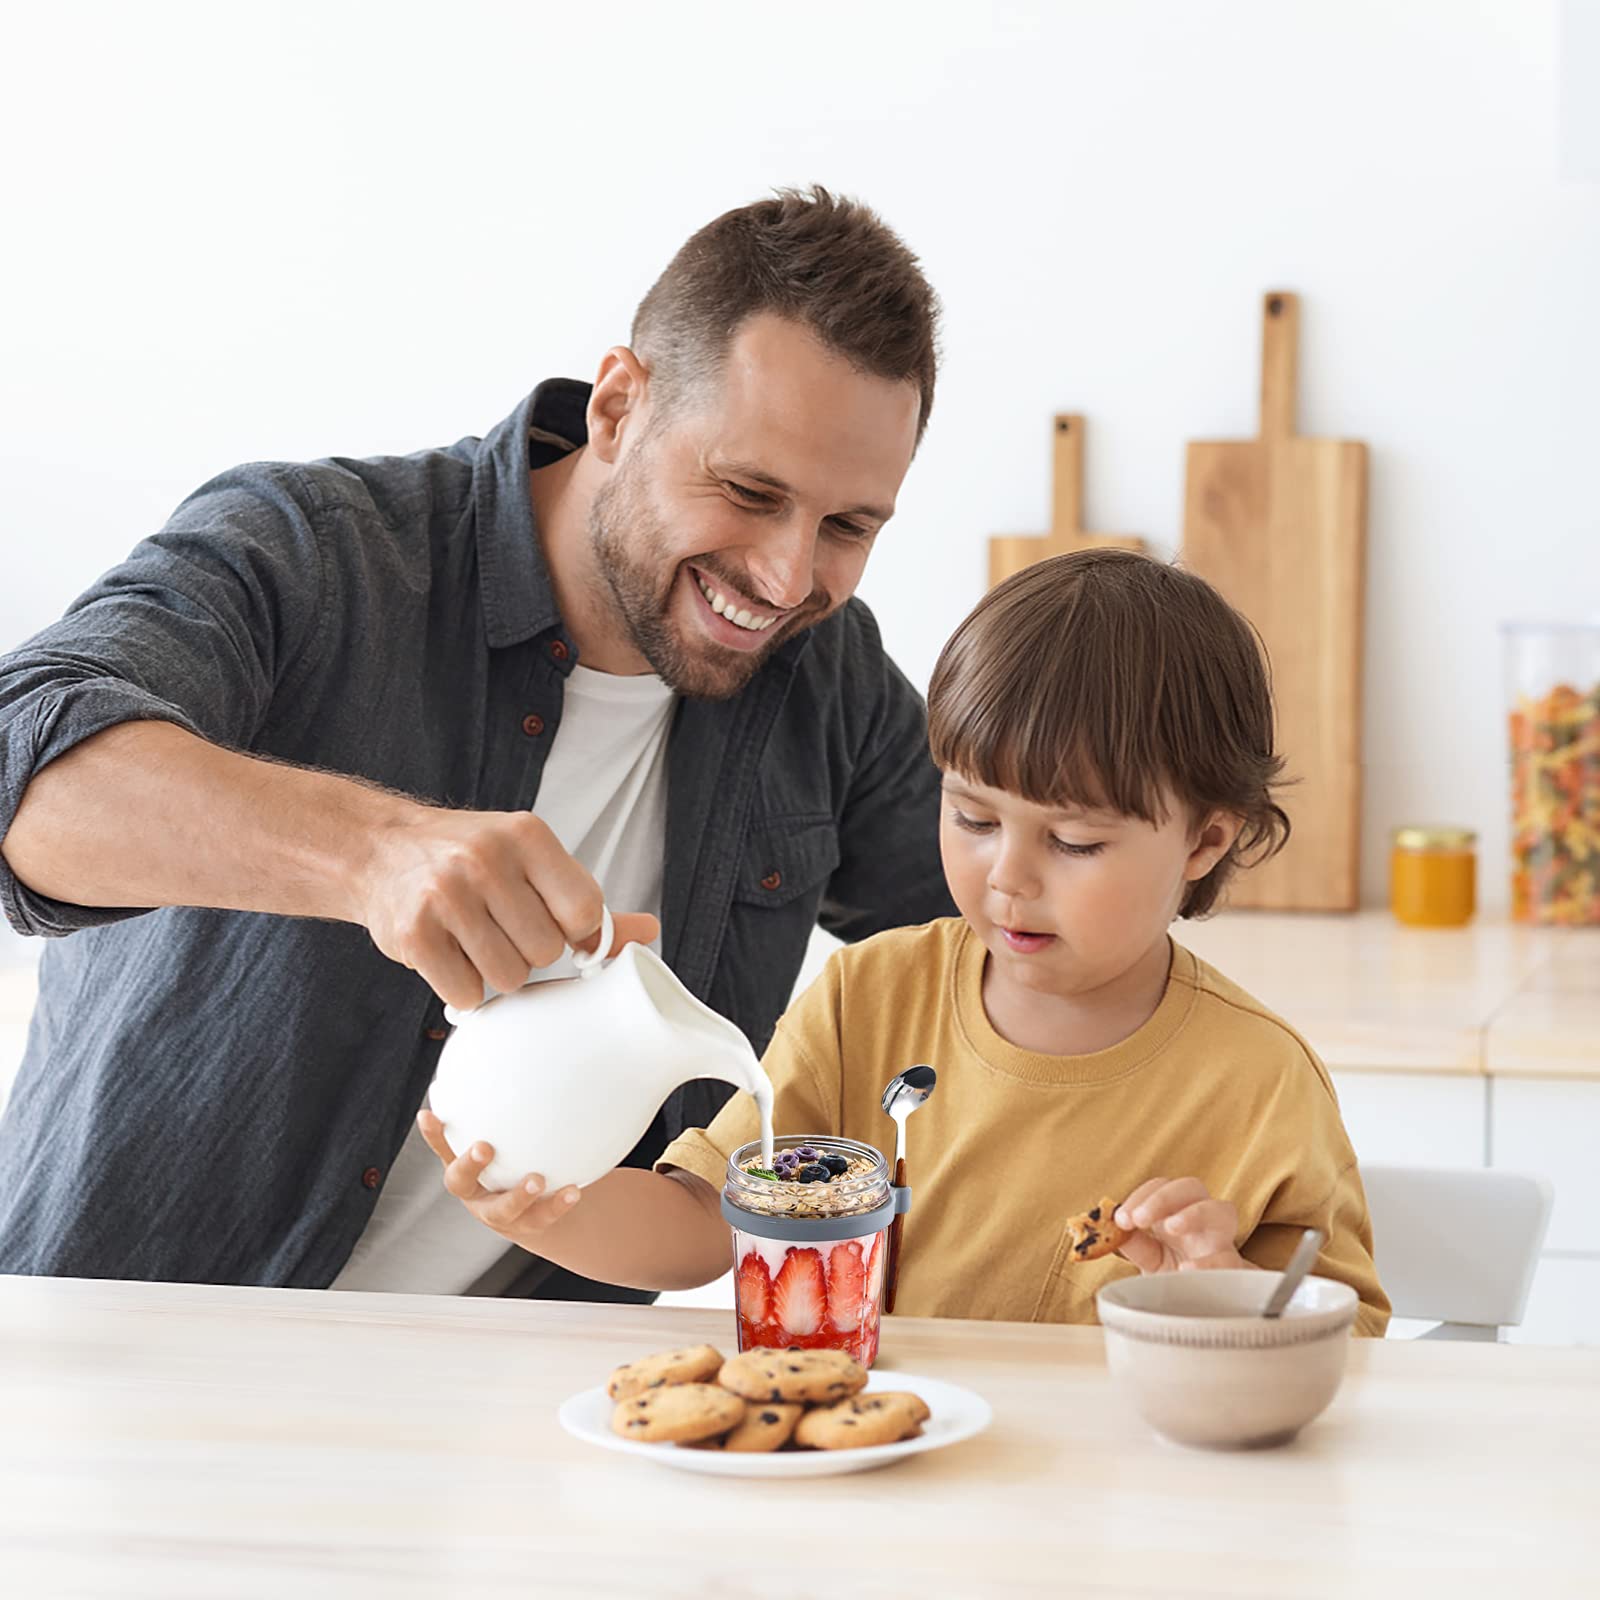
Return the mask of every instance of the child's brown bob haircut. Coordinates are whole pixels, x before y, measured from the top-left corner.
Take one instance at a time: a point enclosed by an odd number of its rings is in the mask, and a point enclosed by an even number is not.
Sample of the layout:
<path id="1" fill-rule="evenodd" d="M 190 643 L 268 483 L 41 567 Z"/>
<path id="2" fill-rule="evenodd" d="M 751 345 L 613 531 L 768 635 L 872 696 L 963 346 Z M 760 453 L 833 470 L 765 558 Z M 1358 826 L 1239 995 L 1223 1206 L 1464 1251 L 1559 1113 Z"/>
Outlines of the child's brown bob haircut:
<path id="1" fill-rule="evenodd" d="M 1272 797 L 1283 762 L 1274 750 L 1272 701 L 1263 651 L 1250 624 L 1202 580 L 1174 566 L 1130 552 L 1100 549 L 1047 558 L 1004 581 L 980 601 L 941 651 L 929 688 L 931 754 L 940 768 L 1044 806 L 1110 810 L 1160 826 L 1175 800 L 1196 830 L 1217 809 L 1244 819 L 1235 847 L 1205 877 L 1190 886 L 1178 910 L 1182 918 L 1208 913 L 1237 866 L 1277 853 L 1289 836 L 1288 818 Z"/>

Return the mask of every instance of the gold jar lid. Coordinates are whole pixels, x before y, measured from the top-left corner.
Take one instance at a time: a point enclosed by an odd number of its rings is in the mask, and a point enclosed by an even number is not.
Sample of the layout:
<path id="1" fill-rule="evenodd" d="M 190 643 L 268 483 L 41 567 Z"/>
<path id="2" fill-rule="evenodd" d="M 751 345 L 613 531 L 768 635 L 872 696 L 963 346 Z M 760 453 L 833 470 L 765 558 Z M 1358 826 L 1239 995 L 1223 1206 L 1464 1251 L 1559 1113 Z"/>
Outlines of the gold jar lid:
<path id="1" fill-rule="evenodd" d="M 1474 830 L 1459 827 L 1428 825 L 1408 825 L 1394 829 L 1391 837 L 1394 848 L 1413 851 L 1468 850 L 1475 848 L 1477 835 Z"/>

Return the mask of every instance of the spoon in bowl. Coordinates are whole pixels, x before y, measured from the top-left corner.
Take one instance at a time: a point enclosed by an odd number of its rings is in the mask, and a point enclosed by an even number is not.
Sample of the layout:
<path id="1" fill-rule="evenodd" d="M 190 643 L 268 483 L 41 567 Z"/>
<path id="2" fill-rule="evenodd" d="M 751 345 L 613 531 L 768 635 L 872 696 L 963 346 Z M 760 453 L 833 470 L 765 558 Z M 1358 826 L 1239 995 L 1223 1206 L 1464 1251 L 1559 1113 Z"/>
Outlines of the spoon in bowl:
<path id="1" fill-rule="evenodd" d="M 1325 1235 L 1318 1229 L 1308 1228 L 1303 1233 L 1300 1241 L 1290 1258 L 1278 1283 L 1261 1314 L 1264 1318 L 1275 1319 L 1279 1318 L 1302 1281 L 1308 1273 L 1325 1241 Z"/>
<path id="2" fill-rule="evenodd" d="M 896 1188 L 905 1185 L 906 1122 L 910 1114 L 930 1097 L 936 1085 L 937 1076 L 934 1068 L 926 1064 L 912 1066 L 894 1077 L 885 1088 L 882 1099 L 882 1110 L 896 1122 L 896 1150 L 893 1183 Z M 891 1222 L 885 1249 L 884 1311 L 892 1314 L 895 1305 L 900 1244 L 904 1215 L 898 1213 Z"/>

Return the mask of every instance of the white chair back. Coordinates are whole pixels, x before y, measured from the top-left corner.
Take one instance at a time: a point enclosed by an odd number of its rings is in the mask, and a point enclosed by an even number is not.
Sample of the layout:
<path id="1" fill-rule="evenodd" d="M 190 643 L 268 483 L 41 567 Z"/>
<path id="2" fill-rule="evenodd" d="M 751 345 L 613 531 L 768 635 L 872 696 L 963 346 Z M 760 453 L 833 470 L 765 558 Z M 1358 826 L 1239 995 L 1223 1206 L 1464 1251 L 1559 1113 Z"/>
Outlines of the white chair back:
<path id="1" fill-rule="evenodd" d="M 1521 1322 L 1553 1203 L 1551 1185 L 1543 1177 L 1491 1169 L 1362 1165 L 1361 1174 L 1372 1219 L 1377 1270 L 1397 1317 L 1442 1324 L 1423 1337 L 1494 1340 L 1501 1329 Z"/>

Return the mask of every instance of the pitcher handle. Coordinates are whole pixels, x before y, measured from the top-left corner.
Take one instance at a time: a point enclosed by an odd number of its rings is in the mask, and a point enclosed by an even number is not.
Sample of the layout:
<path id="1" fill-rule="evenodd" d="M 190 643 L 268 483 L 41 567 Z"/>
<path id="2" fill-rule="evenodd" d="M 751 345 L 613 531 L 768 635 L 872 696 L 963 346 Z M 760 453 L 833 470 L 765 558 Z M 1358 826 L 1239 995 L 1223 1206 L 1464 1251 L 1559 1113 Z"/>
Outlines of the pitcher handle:
<path id="1" fill-rule="evenodd" d="M 571 947 L 574 965 L 581 977 L 586 978 L 592 977 L 602 969 L 614 938 L 614 922 L 608 906 L 603 905 L 599 939 L 594 952 L 584 952 Z M 452 1006 L 446 1005 L 444 1009 L 444 1020 L 452 1027 L 458 1027 L 464 1016 L 472 1013 L 462 1013 Z"/>
<path id="2" fill-rule="evenodd" d="M 613 918 L 608 906 L 603 903 L 599 937 L 594 950 L 587 952 L 573 948 L 572 952 L 574 964 L 581 978 L 591 978 L 602 969 L 610 953 L 614 936 Z"/>

